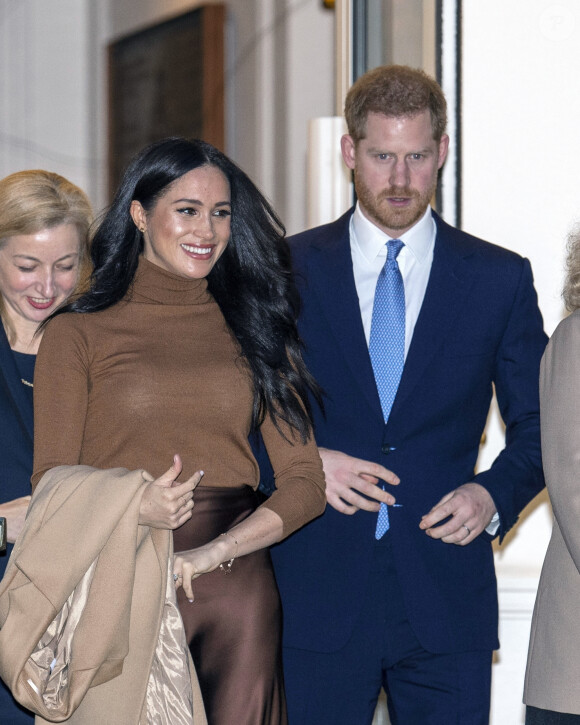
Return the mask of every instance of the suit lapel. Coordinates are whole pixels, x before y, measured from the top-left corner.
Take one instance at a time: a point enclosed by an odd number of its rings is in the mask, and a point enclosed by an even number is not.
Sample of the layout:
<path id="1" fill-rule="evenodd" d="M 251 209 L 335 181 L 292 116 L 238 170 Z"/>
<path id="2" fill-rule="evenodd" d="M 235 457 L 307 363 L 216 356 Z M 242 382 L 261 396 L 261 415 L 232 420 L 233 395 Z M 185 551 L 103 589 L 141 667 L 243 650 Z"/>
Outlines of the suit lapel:
<path id="1" fill-rule="evenodd" d="M 13 408 L 16 418 L 20 421 L 24 434 L 29 438 L 31 443 L 33 439 L 33 418 L 26 392 L 20 378 L 14 357 L 9 345 L 3 326 L 0 321 L 0 385 L 4 390 L 9 405 Z"/>
<path id="2" fill-rule="evenodd" d="M 455 322 L 475 279 L 476 267 L 472 262 L 473 253 L 459 238 L 456 230 L 445 223 L 434 213 L 437 229 L 433 261 L 425 296 L 415 328 L 398 390 L 389 419 L 390 424 L 403 409 L 404 402 L 424 375 L 434 357 L 438 354 Z M 332 333 L 357 385 L 373 410 L 382 418 L 380 403 L 361 318 L 360 308 L 353 274 L 349 235 L 351 211 L 329 226 L 329 233 L 318 244 L 314 244 L 309 260 L 308 283 L 310 289 L 317 297 Z"/>
<path id="3" fill-rule="evenodd" d="M 315 294 L 332 333 L 344 358 L 352 373 L 353 377 L 367 401 L 381 418 L 382 414 L 362 322 L 358 297 L 354 280 L 349 235 L 349 224 L 352 214 L 352 210 L 330 225 L 331 232 L 318 244 L 313 245 L 309 263 L 308 277 L 310 290 Z"/>
<path id="4" fill-rule="evenodd" d="M 475 265 L 470 264 L 471 250 L 466 248 L 457 237 L 455 230 L 434 214 L 437 227 L 437 232 L 432 267 L 424 299 L 416 325 L 399 387 L 389 421 L 396 417 L 407 397 L 411 395 L 417 383 L 422 379 L 434 356 L 438 355 L 462 308 L 466 297 L 475 279 Z"/>

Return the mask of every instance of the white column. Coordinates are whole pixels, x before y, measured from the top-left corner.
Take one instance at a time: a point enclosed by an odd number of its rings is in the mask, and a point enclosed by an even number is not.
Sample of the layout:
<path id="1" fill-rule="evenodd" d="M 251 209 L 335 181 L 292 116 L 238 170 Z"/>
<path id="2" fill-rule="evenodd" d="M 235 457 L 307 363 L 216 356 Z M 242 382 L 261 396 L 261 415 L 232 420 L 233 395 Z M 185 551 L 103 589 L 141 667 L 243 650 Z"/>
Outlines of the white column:
<path id="1" fill-rule="evenodd" d="M 352 204 L 353 192 L 350 173 L 343 161 L 340 146 L 340 139 L 346 131 L 346 123 L 342 117 L 325 117 L 311 120 L 309 125 L 308 146 L 308 171 L 307 175 L 308 207 L 307 225 L 309 228 L 333 221 L 345 212 Z"/>

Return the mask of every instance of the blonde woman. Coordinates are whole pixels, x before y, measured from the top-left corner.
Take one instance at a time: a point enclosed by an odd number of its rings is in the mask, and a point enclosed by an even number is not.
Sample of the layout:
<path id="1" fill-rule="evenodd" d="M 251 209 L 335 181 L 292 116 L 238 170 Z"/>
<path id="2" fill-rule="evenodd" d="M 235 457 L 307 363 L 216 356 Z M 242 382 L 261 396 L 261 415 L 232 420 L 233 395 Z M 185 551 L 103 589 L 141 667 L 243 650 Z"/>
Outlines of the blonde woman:
<path id="1" fill-rule="evenodd" d="M 23 525 L 29 501 L 33 448 L 33 375 L 36 356 L 42 335 L 37 333 L 38 326 L 68 298 L 86 274 L 88 263 L 87 239 L 92 217 L 91 205 L 84 192 L 61 175 L 41 170 L 30 170 L 16 173 L 0 180 L 0 366 L 0 452 L 2 463 L 0 478 L 0 517 L 4 517 L 8 543 L 5 551 L 0 554 L 0 577 L 3 576 L 13 544 Z M 5 686 L 0 681 L 0 722 L 15 725 L 32 722 L 33 716 L 18 706 Z"/>

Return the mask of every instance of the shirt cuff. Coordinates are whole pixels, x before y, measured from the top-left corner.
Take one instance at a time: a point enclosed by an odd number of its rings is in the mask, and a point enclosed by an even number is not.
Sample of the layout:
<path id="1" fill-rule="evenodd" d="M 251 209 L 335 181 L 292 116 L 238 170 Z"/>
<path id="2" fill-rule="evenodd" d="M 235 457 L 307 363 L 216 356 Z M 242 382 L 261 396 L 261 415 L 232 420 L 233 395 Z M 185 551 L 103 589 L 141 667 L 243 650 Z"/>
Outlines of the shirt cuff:
<path id="1" fill-rule="evenodd" d="M 500 524 L 499 514 L 497 511 L 493 516 L 490 522 L 485 530 L 490 536 L 495 536 L 499 528 Z"/>

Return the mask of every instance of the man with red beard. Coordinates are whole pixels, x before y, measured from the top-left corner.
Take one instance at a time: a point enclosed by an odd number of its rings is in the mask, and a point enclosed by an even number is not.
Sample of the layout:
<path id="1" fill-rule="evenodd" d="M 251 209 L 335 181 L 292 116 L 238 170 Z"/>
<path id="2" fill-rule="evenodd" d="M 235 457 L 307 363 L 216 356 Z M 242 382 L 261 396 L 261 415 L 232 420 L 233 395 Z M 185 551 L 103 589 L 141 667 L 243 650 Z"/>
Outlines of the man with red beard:
<path id="1" fill-rule="evenodd" d="M 326 473 L 328 504 L 325 514 L 272 550 L 284 611 L 284 661 L 290 725 L 370 725 L 381 686 L 386 689 L 392 725 L 485 725 L 489 718 L 492 651 L 497 648 L 497 592 L 491 543 L 494 536 L 504 537 L 522 509 L 543 487 L 539 438 L 538 369 L 546 342 L 529 262 L 512 252 L 475 238 L 446 224 L 429 206 L 448 147 L 445 99 L 439 85 L 422 71 L 390 65 L 369 71 L 352 86 L 345 103 L 348 134 L 342 138 L 342 156 L 354 175 L 358 204 L 338 220 L 290 239 L 303 304 L 299 322 L 308 365 L 326 393 L 324 412 L 315 407 L 315 433 Z M 474 472 L 494 386 L 506 430 L 506 446 L 488 471 Z"/>

